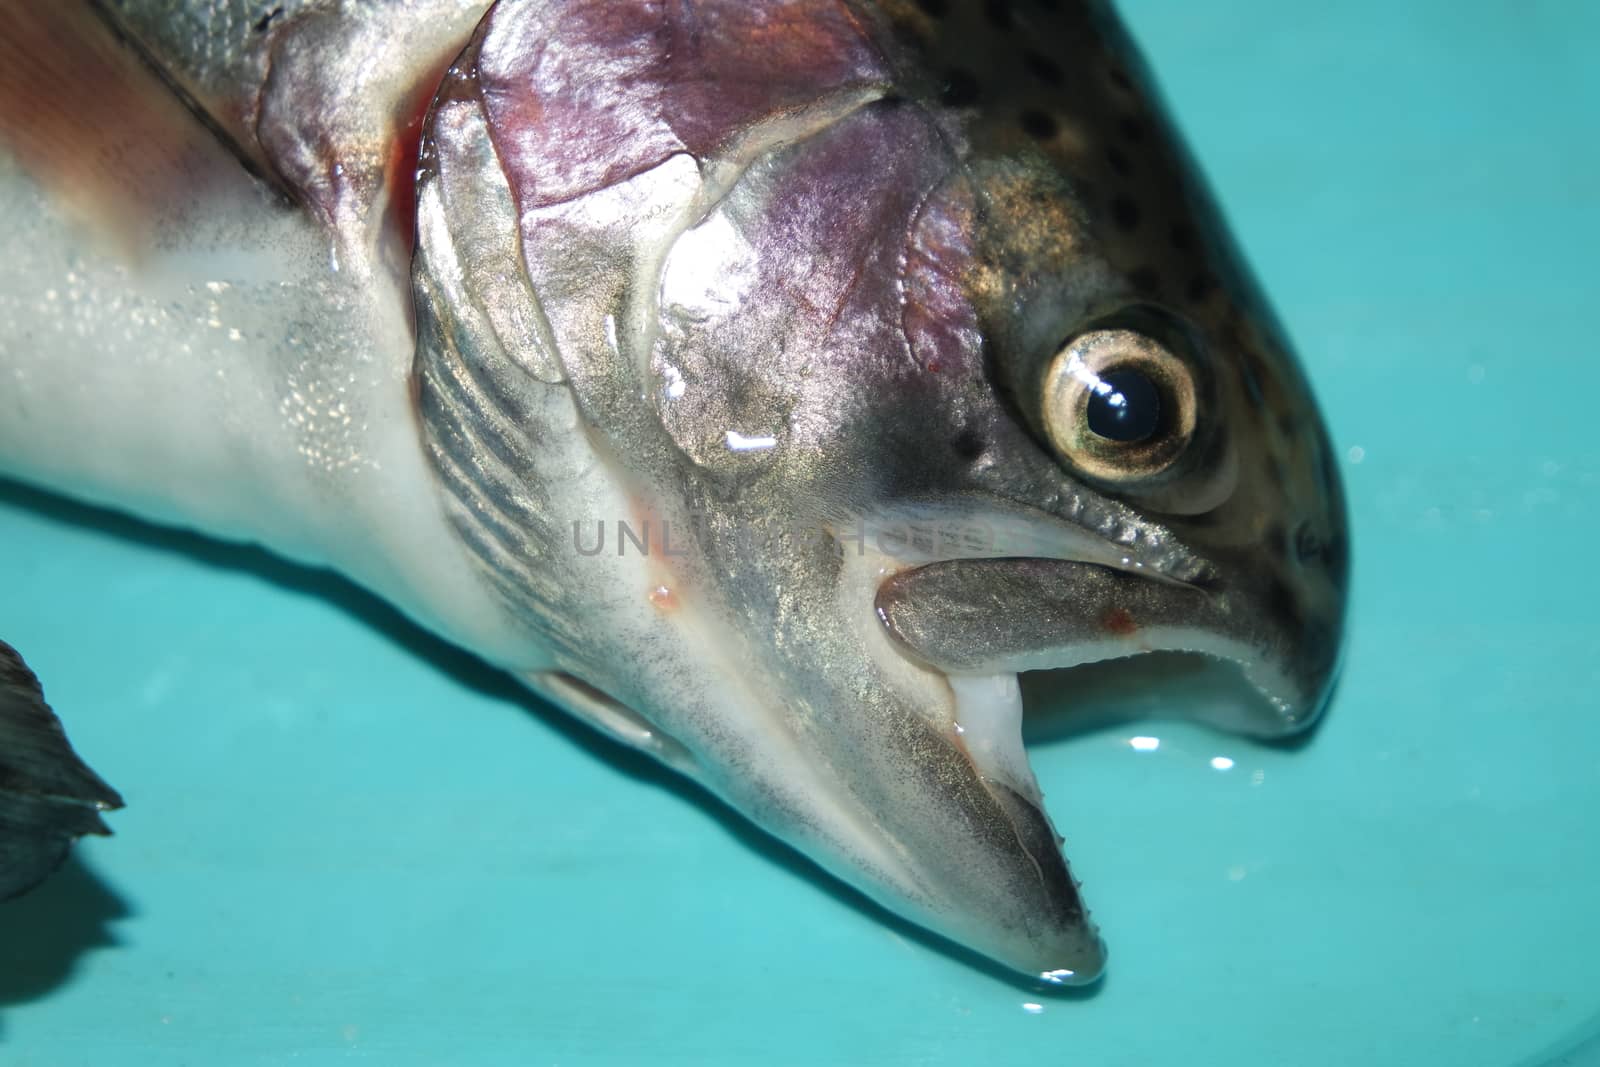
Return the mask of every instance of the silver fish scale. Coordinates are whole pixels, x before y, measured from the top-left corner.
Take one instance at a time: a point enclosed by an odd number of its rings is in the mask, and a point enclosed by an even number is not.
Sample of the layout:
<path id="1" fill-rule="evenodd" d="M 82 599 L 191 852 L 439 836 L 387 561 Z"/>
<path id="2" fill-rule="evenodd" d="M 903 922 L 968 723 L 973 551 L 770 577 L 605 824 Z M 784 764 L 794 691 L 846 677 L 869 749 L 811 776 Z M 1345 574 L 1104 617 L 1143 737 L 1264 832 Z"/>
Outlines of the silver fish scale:
<path id="1" fill-rule="evenodd" d="M 162 58 L 161 68 L 194 98 L 206 103 L 230 95 L 242 85 L 259 86 L 266 74 L 267 59 L 264 44 L 273 30 L 308 10 L 334 6 L 327 0 L 96 0 L 93 4 L 111 17 L 111 21 L 131 37 L 150 55 Z M 394 0 L 377 0 L 379 4 L 392 5 Z"/>

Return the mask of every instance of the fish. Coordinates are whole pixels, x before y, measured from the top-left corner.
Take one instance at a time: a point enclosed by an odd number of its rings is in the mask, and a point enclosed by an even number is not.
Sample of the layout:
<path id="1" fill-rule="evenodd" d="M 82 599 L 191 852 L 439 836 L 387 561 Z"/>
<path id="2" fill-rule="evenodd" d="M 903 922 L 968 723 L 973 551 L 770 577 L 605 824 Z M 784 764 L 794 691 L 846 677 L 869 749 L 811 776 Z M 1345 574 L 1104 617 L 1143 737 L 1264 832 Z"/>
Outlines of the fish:
<path id="1" fill-rule="evenodd" d="M 1107 953 L 1027 758 L 1019 676 L 1162 652 L 1195 653 L 1237 666 L 1240 699 L 1208 722 L 1261 739 L 1300 735 L 1319 718 L 1338 675 L 1350 547 L 1338 467 L 1307 376 L 1237 248 L 1117 12 L 1101 0 L 104 0 L 52 8 L 10 0 L 1 52 L 0 474 L 341 572 L 616 740 L 652 755 L 885 908 L 1029 982 L 1081 986 L 1101 976 Z"/>

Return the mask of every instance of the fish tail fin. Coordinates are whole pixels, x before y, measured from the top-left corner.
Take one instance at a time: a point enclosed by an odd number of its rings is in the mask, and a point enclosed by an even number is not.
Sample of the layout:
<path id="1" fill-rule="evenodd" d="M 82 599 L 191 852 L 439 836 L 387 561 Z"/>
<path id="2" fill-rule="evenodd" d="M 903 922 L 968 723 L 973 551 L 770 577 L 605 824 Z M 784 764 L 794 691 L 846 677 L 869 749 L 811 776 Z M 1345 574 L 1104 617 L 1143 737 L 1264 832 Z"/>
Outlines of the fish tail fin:
<path id="1" fill-rule="evenodd" d="M 20 895 L 39 883 L 62 864 L 74 840 L 86 834 L 110 835 L 100 812 L 124 806 L 121 797 L 78 757 L 70 745 L 61 724 L 44 699 L 40 683 L 15 650 L 0 641 L 0 900 Z"/>

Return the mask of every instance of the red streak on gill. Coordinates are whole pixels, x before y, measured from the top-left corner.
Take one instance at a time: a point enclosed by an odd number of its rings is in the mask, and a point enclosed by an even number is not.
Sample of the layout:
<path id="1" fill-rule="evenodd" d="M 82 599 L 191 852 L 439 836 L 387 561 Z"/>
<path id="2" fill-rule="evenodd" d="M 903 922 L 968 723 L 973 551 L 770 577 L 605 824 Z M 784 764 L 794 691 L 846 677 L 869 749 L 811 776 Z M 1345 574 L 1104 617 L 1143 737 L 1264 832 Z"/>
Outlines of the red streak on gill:
<path id="1" fill-rule="evenodd" d="M 408 255 L 415 248 L 416 228 L 416 180 L 424 127 L 441 83 L 449 70 L 452 60 L 447 60 L 430 69 L 403 103 L 396 118 L 395 133 L 385 171 L 385 184 L 389 192 L 387 208 L 390 226 L 402 242 L 401 246 Z"/>

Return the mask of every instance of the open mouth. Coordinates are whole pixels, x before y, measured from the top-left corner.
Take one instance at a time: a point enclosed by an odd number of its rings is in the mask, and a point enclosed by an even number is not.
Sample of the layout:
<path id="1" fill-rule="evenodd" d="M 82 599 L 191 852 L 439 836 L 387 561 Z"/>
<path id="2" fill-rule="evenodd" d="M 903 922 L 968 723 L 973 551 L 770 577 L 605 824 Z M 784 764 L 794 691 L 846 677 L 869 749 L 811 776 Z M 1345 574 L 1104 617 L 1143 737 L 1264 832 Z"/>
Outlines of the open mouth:
<path id="1" fill-rule="evenodd" d="M 1181 653 L 1229 664 L 1254 690 L 1224 715 L 1213 701 L 1196 716 L 1254 736 L 1280 737 L 1303 730 L 1319 713 L 1332 674 L 1333 656 L 1314 630 L 1289 631 L 1252 603 L 1248 588 L 1171 582 L 1099 564 L 1057 559 L 955 559 L 904 569 L 884 578 L 874 599 L 878 617 L 905 652 L 949 676 L 963 678 L 959 692 L 990 695 L 1017 690 L 1016 675 L 1025 672 L 1050 672 L 1158 653 Z"/>
<path id="2" fill-rule="evenodd" d="M 1248 576 L 1236 577 L 1237 568 L 1218 567 L 1205 582 L 1180 581 L 1129 567 L 1066 558 L 949 558 L 886 570 L 872 601 L 877 618 L 897 650 L 944 676 L 953 698 L 955 745 L 968 756 L 983 781 L 1029 805 L 1047 823 L 1042 794 L 1029 766 L 1023 737 L 1139 718 L 1182 718 L 1265 740 L 1293 736 L 1316 719 L 1331 681 L 1336 651 L 1314 626 L 1288 626 Z M 1102 959 L 1094 958 L 1052 980 L 1078 985 L 1096 977 Z M 1097 723 L 1071 719 L 1074 706 L 1100 718 Z M 1085 934 L 1094 932 L 1083 910 Z"/>
<path id="3" fill-rule="evenodd" d="M 876 614 L 899 650 L 943 675 L 953 697 L 956 740 L 984 776 L 1038 802 L 1041 798 L 1024 749 L 1024 708 L 1036 721 L 1051 713 L 1059 726 L 1073 704 L 1106 710 L 1122 704 L 1124 718 L 1186 718 L 1235 733 L 1267 739 L 1287 737 L 1303 730 L 1319 712 L 1328 678 L 1305 669 L 1293 635 L 1277 634 L 1238 597 L 1219 590 L 1098 564 L 1058 559 L 1006 558 L 949 560 L 900 569 L 882 579 L 873 601 Z"/>
<path id="4" fill-rule="evenodd" d="M 1197 554 L 1166 530 L 1112 508 L 1092 513 L 1083 504 L 1072 518 L 1027 508 L 996 509 L 991 505 L 975 523 L 956 507 L 899 506 L 867 519 L 862 530 L 876 548 L 878 582 L 872 594 L 874 612 L 901 652 L 949 677 L 992 677 L 992 684 L 960 683 L 967 702 L 992 702 L 1015 687 L 1015 674 L 1060 669 L 1155 652 L 1191 653 L 1234 664 L 1259 699 L 1244 699 L 1238 712 L 1222 718 L 1232 729 L 1258 736 L 1284 736 L 1306 728 L 1320 711 L 1335 664 L 1337 635 L 1297 612 L 1296 593 L 1254 558 L 1211 559 Z"/>

